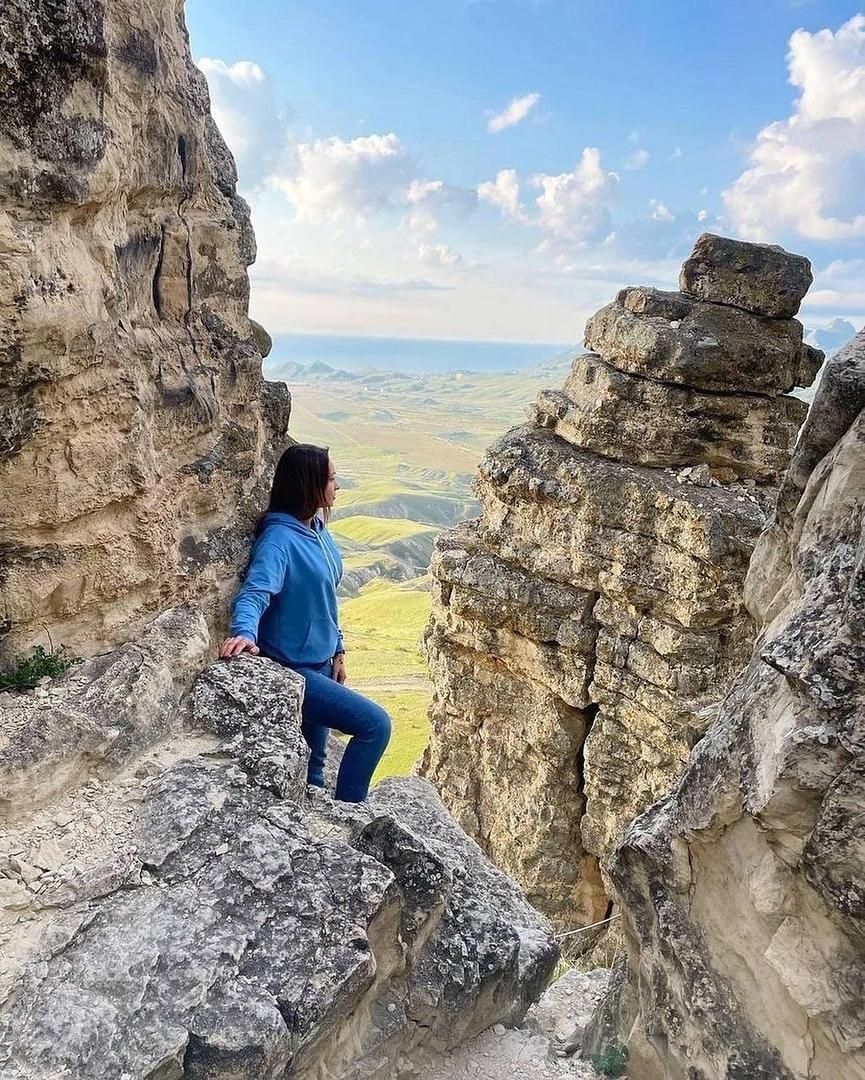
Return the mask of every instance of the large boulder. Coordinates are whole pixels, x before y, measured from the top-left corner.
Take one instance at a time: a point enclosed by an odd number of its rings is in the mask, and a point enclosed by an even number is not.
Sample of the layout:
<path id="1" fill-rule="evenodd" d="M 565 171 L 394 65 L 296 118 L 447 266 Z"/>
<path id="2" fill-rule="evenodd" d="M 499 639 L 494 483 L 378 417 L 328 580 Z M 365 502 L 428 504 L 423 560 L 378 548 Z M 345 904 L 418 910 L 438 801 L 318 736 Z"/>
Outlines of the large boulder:
<path id="1" fill-rule="evenodd" d="M 411 777 L 379 784 L 366 805 L 342 804 L 305 785 L 308 752 L 300 731 L 301 677 L 264 658 L 246 657 L 208 667 L 181 702 L 185 737 L 156 743 L 101 782 L 115 791 L 114 800 L 101 804 L 100 825 L 77 850 L 75 873 L 64 874 L 63 860 L 95 789 L 89 785 L 67 793 L 64 802 L 19 818 L 0 856 L 0 1076 L 31 1080 L 57 1075 L 84 1080 L 165 1078 L 399 1077 L 497 1022 L 516 1022 L 540 995 L 559 956 L 549 924 L 457 826 L 428 782 Z M 43 873 L 38 868 L 53 851 L 56 870 Z"/>
<path id="2" fill-rule="evenodd" d="M 621 901 L 631 963 L 631 1009 L 622 1014 L 636 1074 L 642 1078 L 813 1077 L 822 1080 L 865 1076 L 865 851 L 862 840 L 862 808 L 865 803 L 865 585 L 865 332 L 828 364 L 779 499 L 776 519 L 757 544 L 748 574 L 746 596 L 760 632 L 752 656 L 722 704 L 718 718 L 694 752 L 678 787 L 630 824 L 609 868 Z"/>
<path id="3" fill-rule="evenodd" d="M 795 315 L 813 280 L 810 263 L 805 257 L 792 255 L 775 245 L 744 243 L 707 233 L 700 236 L 691 255 L 681 268 L 680 285 L 682 292 L 706 301 L 735 306 L 754 313 L 776 318 L 789 318 Z"/>
<path id="4" fill-rule="evenodd" d="M 24 694 L 3 694 L 0 706 L 0 821 L 11 821 L 95 775 L 113 772 L 154 743 L 169 736 L 183 727 L 182 701 L 205 662 L 211 644 L 203 614 L 187 606 L 164 612 L 142 631 L 137 640 L 70 669 L 62 680 Z"/>

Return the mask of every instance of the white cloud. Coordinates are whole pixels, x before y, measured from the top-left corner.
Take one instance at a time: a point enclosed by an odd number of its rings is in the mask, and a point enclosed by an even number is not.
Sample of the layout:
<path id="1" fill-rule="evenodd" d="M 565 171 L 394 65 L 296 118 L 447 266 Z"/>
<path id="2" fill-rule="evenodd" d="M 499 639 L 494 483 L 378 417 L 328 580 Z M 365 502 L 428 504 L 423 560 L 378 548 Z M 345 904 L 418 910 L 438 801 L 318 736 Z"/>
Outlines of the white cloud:
<path id="1" fill-rule="evenodd" d="M 405 197 L 410 209 L 405 223 L 408 233 L 415 237 L 429 236 L 438 230 L 442 215 L 463 219 L 476 209 L 478 198 L 476 191 L 449 184 L 442 180 L 416 179 L 411 181 Z"/>
<path id="2" fill-rule="evenodd" d="M 236 161 L 241 186 L 247 189 L 257 187 L 280 162 L 291 161 L 292 154 L 287 135 L 286 121 L 275 103 L 271 81 L 258 64 L 244 59 L 228 66 L 222 59 L 203 57 L 198 62 L 198 67 L 206 76 L 210 93 L 212 114 Z"/>
<path id="3" fill-rule="evenodd" d="M 770 124 L 760 132 L 750 155 L 750 165 L 722 196 L 737 230 L 750 239 L 768 240 L 789 229 L 808 239 L 834 241 L 865 236 L 865 18 L 861 13 L 851 18 L 835 32 L 826 29 L 813 33 L 798 29 L 791 37 L 788 58 L 791 83 L 802 91 L 789 118 Z"/>
<path id="4" fill-rule="evenodd" d="M 824 269 L 815 268 L 814 283 L 803 301 L 803 312 L 818 312 L 820 317 L 835 313 L 851 318 L 860 326 L 865 318 L 865 258 L 844 259 L 833 260 Z"/>
<path id="5" fill-rule="evenodd" d="M 418 249 L 418 258 L 420 262 L 430 266 L 439 267 L 446 269 L 455 269 L 462 266 L 464 262 L 462 255 L 454 251 L 447 244 L 439 243 L 435 245 L 421 244 Z"/>
<path id="6" fill-rule="evenodd" d="M 648 164 L 651 154 L 645 149 L 639 149 L 627 157 L 624 168 L 629 171 L 637 171 L 642 169 Z"/>
<path id="7" fill-rule="evenodd" d="M 516 170 L 512 169 L 500 170 L 494 181 L 488 181 L 480 184 L 477 189 L 478 198 L 489 203 L 499 209 L 505 217 L 509 217 L 522 221 L 526 220 L 525 210 L 520 201 L 520 184 Z"/>
<path id="8" fill-rule="evenodd" d="M 651 215 L 652 219 L 656 221 L 669 222 L 675 221 L 675 216 L 664 203 L 658 200 L 650 199 Z"/>
<path id="9" fill-rule="evenodd" d="M 705 209 L 700 209 L 697 214 L 697 221 L 701 223 L 705 222 L 709 216 L 709 212 Z"/>
<path id="10" fill-rule="evenodd" d="M 683 152 L 680 146 L 676 146 L 670 155 L 669 161 L 678 160 L 683 157 Z"/>
<path id="11" fill-rule="evenodd" d="M 491 133 L 498 133 L 508 128 L 515 126 L 521 122 L 541 100 L 541 93 L 534 92 L 513 98 L 504 110 L 490 117 L 487 126 L 487 131 Z"/>
<path id="12" fill-rule="evenodd" d="M 604 171 L 600 151 L 594 147 L 585 147 L 580 160 L 573 172 L 555 175 L 539 174 L 532 178 L 532 185 L 543 192 L 535 201 L 539 213 L 538 224 L 552 239 L 578 244 L 602 239 L 610 233 L 612 226 L 610 206 L 618 181 L 617 173 Z"/>
<path id="13" fill-rule="evenodd" d="M 415 166 L 396 133 L 384 135 L 374 134 L 345 141 L 336 136 L 297 145 L 298 168 L 295 174 L 276 177 L 274 182 L 292 204 L 299 220 L 313 222 L 364 221 L 383 210 L 393 210 L 404 206 Z"/>

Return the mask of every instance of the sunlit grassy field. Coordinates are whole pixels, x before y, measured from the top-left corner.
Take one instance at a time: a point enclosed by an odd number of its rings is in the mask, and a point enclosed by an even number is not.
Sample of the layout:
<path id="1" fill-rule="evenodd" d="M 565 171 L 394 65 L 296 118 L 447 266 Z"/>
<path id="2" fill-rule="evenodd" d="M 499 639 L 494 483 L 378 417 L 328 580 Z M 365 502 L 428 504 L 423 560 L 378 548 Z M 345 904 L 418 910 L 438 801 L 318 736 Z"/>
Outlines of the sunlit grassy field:
<path id="1" fill-rule="evenodd" d="M 355 543 L 374 548 L 386 546 L 397 540 L 426 535 L 436 535 L 438 528 L 421 523 L 405 519 L 357 515 L 336 519 L 330 522 L 330 530 L 337 537 L 342 537 Z"/>
<path id="2" fill-rule="evenodd" d="M 391 742 L 374 775 L 374 782 L 389 776 L 408 775 L 422 754 L 428 738 L 429 726 L 427 715 L 430 693 L 429 688 L 420 690 L 388 691 L 369 691 L 367 695 L 384 707 L 390 714 L 393 726 Z"/>
<path id="3" fill-rule="evenodd" d="M 347 576 L 340 608 L 347 649 L 348 684 L 386 707 L 393 719 L 393 737 L 375 778 L 408 773 L 422 752 L 428 736 L 427 711 L 432 690 L 418 644 L 431 607 L 424 571 L 437 532 L 479 512 L 471 485 L 484 449 L 507 428 L 525 419 L 526 407 L 542 386 L 561 384 L 561 374 L 538 371 L 492 374 L 450 373 L 431 375 L 372 372 L 361 375 L 331 370 L 322 378 L 314 372 L 291 379 L 292 403 L 290 432 L 296 440 L 328 446 L 342 485 L 329 526 L 341 551 Z"/>
<path id="4" fill-rule="evenodd" d="M 417 588 L 417 582 L 398 585 L 378 579 L 365 586 L 358 596 L 344 601 L 341 606 L 341 621 L 346 640 L 348 677 L 349 684 L 387 709 L 393 722 L 391 743 L 375 774 L 376 781 L 386 776 L 408 774 L 426 744 L 429 728 L 427 714 L 431 693 L 425 662 L 418 649 L 419 641 L 430 611 L 430 592 Z"/>

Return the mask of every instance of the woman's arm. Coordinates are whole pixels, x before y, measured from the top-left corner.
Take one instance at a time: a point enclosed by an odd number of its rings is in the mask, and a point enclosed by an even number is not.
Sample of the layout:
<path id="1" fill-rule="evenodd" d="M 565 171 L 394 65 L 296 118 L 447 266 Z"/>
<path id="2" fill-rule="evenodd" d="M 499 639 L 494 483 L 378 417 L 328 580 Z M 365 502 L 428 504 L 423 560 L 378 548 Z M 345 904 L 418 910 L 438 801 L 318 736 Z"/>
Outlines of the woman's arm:
<path id="1" fill-rule="evenodd" d="M 255 544 L 246 577 L 233 602 L 230 636 L 244 639 L 256 645 L 259 623 L 273 596 L 280 592 L 284 586 L 288 571 L 288 559 L 286 550 L 275 541 L 263 538 Z"/>

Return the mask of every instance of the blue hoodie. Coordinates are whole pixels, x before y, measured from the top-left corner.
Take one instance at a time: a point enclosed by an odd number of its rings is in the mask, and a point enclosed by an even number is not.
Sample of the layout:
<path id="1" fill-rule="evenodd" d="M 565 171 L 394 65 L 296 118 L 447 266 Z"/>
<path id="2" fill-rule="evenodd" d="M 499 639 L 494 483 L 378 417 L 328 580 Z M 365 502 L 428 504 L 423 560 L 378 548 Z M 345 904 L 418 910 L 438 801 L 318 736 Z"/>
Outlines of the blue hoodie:
<path id="1" fill-rule="evenodd" d="M 230 635 L 246 637 L 258 645 L 262 653 L 292 665 L 320 664 L 343 649 L 343 638 L 339 628 L 336 588 L 342 575 L 342 561 L 335 543 L 320 518 L 313 518 L 311 529 L 289 513 L 269 512 L 263 516 L 260 532 L 254 544 L 246 577 L 233 602 Z"/>

